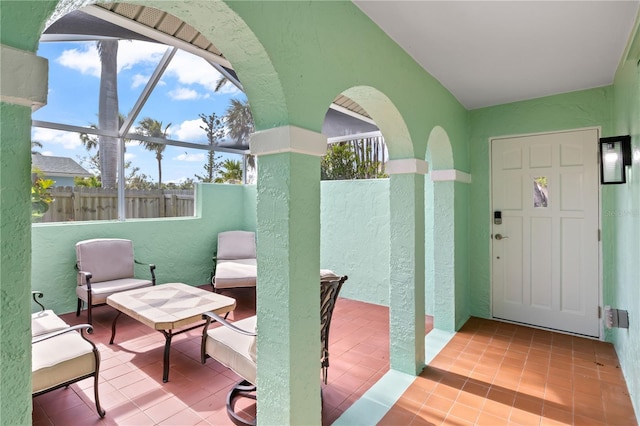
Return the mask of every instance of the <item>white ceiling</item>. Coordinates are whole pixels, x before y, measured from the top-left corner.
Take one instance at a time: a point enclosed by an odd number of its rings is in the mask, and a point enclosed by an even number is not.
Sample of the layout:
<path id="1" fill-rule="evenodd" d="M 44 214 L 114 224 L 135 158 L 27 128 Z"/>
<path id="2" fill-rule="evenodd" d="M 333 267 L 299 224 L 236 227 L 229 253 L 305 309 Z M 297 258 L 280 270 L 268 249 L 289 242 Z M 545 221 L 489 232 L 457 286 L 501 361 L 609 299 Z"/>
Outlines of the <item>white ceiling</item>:
<path id="1" fill-rule="evenodd" d="M 634 26 L 640 0 L 616 1 L 540 1 L 446 1 L 354 0 L 355 4 L 379 26 L 427 71 L 439 81 L 468 109 L 472 109 L 607 85 L 611 84 Z"/>

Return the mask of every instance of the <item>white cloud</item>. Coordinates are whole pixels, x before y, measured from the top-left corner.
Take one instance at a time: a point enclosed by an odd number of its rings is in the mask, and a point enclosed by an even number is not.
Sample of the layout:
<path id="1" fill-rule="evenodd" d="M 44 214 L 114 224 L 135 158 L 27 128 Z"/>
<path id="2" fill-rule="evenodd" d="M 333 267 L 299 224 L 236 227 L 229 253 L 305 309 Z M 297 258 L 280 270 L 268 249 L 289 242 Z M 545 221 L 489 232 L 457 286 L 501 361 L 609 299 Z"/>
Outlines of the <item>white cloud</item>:
<path id="1" fill-rule="evenodd" d="M 118 52 L 118 72 L 124 69 L 129 69 L 136 65 L 143 64 L 156 65 L 168 47 L 160 44 L 138 41 L 123 41 L 119 43 Z M 63 66 L 82 72 L 80 73 L 99 77 L 101 68 L 100 57 L 95 43 L 92 42 L 80 43 L 80 47 L 63 51 L 60 57 L 55 60 Z"/>
<path id="2" fill-rule="evenodd" d="M 124 158 L 125 161 L 129 161 L 137 157 L 135 156 L 137 155 L 130 153 L 125 153 Z"/>
<path id="3" fill-rule="evenodd" d="M 200 118 L 192 120 L 187 120 L 176 127 L 178 128 L 174 130 L 173 126 L 169 129 L 173 139 L 177 139 L 183 141 L 206 141 L 206 134 L 204 130 L 199 127 L 205 125 Z"/>
<path id="4" fill-rule="evenodd" d="M 42 154 L 40 155 L 47 156 L 55 156 L 55 154 L 51 151 L 44 151 L 40 153 Z"/>
<path id="5" fill-rule="evenodd" d="M 32 140 L 40 142 L 44 144 L 47 143 L 51 144 L 62 145 L 63 148 L 72 150 L 81 146 L 82 144 L 78 133 L 67 132 L 58 130 L 42 128 L 37 128 L 33 130 Z"/>
<path id="6" fill-rule="evenodd" d="M 165 72 L 165 76 L 176 78 L 183 87 L 179 87 L 169 92 L 169 96 L 175 100 L 189 100 L 209 97 L 209 94 L 204 95 L 189 87 L 184 86 L 200 85 L 209 92 L 213 93 L 221 74 L 207 62 L 201 58 L 183 51 L 178 51 Z M 118 49 L 118 57 L 117 70 L 130 69 L 136 66 L 143 65 L 155 67 L 165 53 L 167 46 L 161 44 L 138 41 L 120 41 Z M 83 74 L 100 78 L 101 66 L 100 58 L 95 42 L 86 42 L 77 44 L 75 48 L 63 51 L 56 61 L 65 67 L 78 71 Z M 133 76 L 130 87 L 134 89 L 147 83 L 150 76 L 142 72 L 138 72 Z M 226 83 L 218 93 L 230 95 L 241 93 L 232 83 Z M 165 85 L 166 81 L 162 80 L 157 84 Z"/>
<path id="7" fill-rule="evenodd" d="M 198 84 L 213 92 L 217 82 L 221 75 L 220 73 L 202 58 L 182 51 L 179 51 L 174 57 L 167 69 L 166 73 L 175 76 L 181 84 L 186 85 Z"/>
<path id="8" fill-rule="evenodd" d="M 92 75 L 99 78 L 101 68 L 100 59 L 95 43 L 82 43 L 81 47 L 76 49 L 64 50 L 61 55 L 55 60 L 57 62 L 65 67 L 79 71 L 83 74 Z"/>
<path id="9" fill-rule="evenodd" d="M 131 88 L 134 89 L 140 86 L 146 85 L 149 80 L 150 76 L 148 76 L 140 74 L 135 74 L 132 79 L 132 81 Z"/>
<path id="10" fill-rule="evenodd" d="M 138 41 L 122 41 L 119 43 L 118 56 L 118 73 L 123 69 L 129 69 L 136 65 L 143 63 L 149 64 L 155 67 L 166 51 L 168 47 L 162 44 Z"/>
<path id="11" fill-rule="evenodd" d="M 205 153 L 189 154 L 185 152 L 184 154 L 181 154 L 173 158 L 173 160 L 183 161 L 190 162 L 201 162 L 205 160 Z"/>
<path id="12" fill-rule="evenodd" d="M 196 90 L 191 89 L 183 87 L 179 87 L 174 90 L 168 92 L 171 99 L 176 100 L 190 100 L 197 99 L 201 97 Z"/>

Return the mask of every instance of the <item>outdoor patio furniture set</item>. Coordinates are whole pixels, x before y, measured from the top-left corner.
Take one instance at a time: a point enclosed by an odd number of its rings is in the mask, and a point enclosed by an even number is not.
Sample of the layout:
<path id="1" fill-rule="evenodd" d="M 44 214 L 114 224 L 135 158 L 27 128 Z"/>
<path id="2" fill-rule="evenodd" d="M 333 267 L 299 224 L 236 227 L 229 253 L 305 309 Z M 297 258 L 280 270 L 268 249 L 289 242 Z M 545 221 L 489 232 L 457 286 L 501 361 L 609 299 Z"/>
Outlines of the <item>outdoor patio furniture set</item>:
<path id="1" fill-rule="evenodd" d="M 238 425 L 255 424 L 255 419 L 247 420 L 236 414 L 234 407 L 237 397 L 255 398 L 256 368 L 256 316 L 232 323 L 226 320 L 227 315 L 237 307 L 235 299 L 219 294 L 219 290 L 241 287 L 255 287 L 257 275 L 255 233 L 244 231 L 228 231 L 219 233 L 212 280 L 213 292 L 181 283 L 167 283 L 156 286 L 155 265 L 149 264 L 151 280 L 135 278 L 134 271 L 135 260 L 132 241 L 112 238 L 81 241 L 76 244 L 78 283 L 76 290 L 78 305 L 76 315 L 80 315 L 83 304 L 87 304 L 87 324 L 69 326 L 52 311 L 47 309 L 35 299 L 44 297 L 41 292 L 33 292 L 33 299 L 40 307 L 40 311 L 32 315 L 32 355 L 33 397 L 93 376 L 96 409 L 101 418 L 106 414 L 100 406 L 98 392 L 100 357 L 98 349 L 84 334 L 92 332 L 92 306 L 108 304 L 118 311 L 113 321 L 110 344 L 114 343 L 118 318 L 123 313 L 164 335 L 163 382 L 169 381 L 170 346 L 173 336 L 202 326 L 201 359 L 203 365 L 209 356 L 240 375 L 243 379 L 231 389 L 227 398 L 227 411 L 231 420 Z M 347 278 L 323 269 L 320 274 L 321 290 L 321 365 L 324 383 L 327 384 L 327 370 L 329 365 L 328 336 L 333 309 L 341 288 Z M 212 321 L 218 321 L 223 327 L 210 328 Z"/>

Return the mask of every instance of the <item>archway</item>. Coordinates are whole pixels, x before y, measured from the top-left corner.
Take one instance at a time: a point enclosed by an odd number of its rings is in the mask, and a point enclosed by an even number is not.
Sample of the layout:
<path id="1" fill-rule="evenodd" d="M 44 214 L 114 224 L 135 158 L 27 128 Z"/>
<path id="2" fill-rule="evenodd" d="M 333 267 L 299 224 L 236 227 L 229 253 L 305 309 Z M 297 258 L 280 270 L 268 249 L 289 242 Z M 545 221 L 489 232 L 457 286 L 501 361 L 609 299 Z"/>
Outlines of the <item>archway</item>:
<path id="1" fill-rule="evenodd" d="M 455 273 L 455 196 L 454 182 L 450 180 L 445 171 L 453 169 L 453 156 L 450 140 L 445 130 L 439 126 L 432 128 L 428 141 L 426 158 L 430 165 L 430 171 L 425 177 L 425 251 L 426 257 L 425 300 L 426 312 L 434 317 L 434 327 L 446 331 L 455 331 L 456 326 Z"/>
<path id="2" fill-rule="evenodd" d="M 3 7 L 3 19 L 30 20 L 29 24 L 8 37 L 3 30 L 2 50 L 4 59 L 5 48 L 15 51 L 13 65 L 16 72 L 12 77 L 16 84 L 15 95 L 10 100 L 3 92 L 2 118 L 3 139 L 2 168 L 3 175 L 12 176 L 12 182 L 3 182 L 3 207 L 4 217 L 12 216 L 14 225 L 3 224 L 3 228 L 12 228 L 10 232 L 3 232 L 3 243 L 10 247 L 14 254 L 8 258 L 3 258 L 3 267 L 13 272 L 4 276 L 6 282 L 23 283 L 30 279 L 30 226 L 28 205 L 29 174 L 29 140 L 31 121 L 29 106 L 39 103 L 40 92 L 45 93 L 46 67 L 31 53 L 35 49 L 47 16 L 51 13 L 52 1 L 22 6 L 18 5 Z M 148 1 L 139 3 L 166 11 L 201 29 L 206 37 L 214 38 L 234 34 L 234 41 L 225 40 L 219 44 L 241 76 L 251 101 L 257 128 L 269 127 L 274 123 L 286 123 L 287 115 L 283 92 L 279 80 L 266 52 L 247 25 L 224 2 L 195 2 L 187 8 L 177 2 Z M 28 368 L 29 364 L 30 342 L 23 333 L 30 309 L 24 286 L 7 284 L 2 291 L 7 297 L 2 300 L 3 312 L 12 312 L 15 332 L 4 336 L 16 353 L 2 359 L 12 360 L 2 366 L 3 379 L 13 384 L 2 392 L 3 413 L 9 423 L 23 424 L 29 422 L 31 397 L 29 389 L 30 378 Z M 61 1 L 52 15 L 52 19 L 94 2 Z M 210 24 L 215 18 L 222 24 L 214 27 Z M 32 83 L 36 83 L 36 89 L 32 89 Z M 270 389 L 267 383 L 264 389 Z M 4 411 L 9 406 L 15 407 Z"/>
<path id="3" fill-rule="evenodd" d="M 389 153 L 386 171 L 390 176 L 389 190 L 390 222 L 390 269 L 389 292 L 390 350 L 390 364 L 392 369 L 411 374 L 418 374 L 424 366 L 424 337 L 425 333 L 424 308 L 424 175 L 427 169 L 425 160 L 415 158 L 414 148 L 408 128 L 401 114 L 390 98 L 380 91 L 370 86 L 357 86 L 345 90 L 343 94 L 352 99 L 364 108 L 379 128 L 385 139 Z"/>

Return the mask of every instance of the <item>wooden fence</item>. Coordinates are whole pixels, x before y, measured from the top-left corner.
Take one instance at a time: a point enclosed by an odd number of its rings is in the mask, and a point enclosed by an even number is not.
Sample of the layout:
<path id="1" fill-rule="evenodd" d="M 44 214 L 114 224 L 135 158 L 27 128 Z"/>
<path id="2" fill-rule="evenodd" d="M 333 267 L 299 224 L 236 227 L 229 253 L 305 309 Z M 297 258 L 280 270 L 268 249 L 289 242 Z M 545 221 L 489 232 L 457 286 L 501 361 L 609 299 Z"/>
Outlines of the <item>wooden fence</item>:
<path id="1" fill-rule="evenodd" d="M 117 189 L 111 189 L 80 187 L 53 187 L 50 192 L 54 199 L 40 222 L 82 221 L 101 220 L 113 220 L 118 218 L 117 199 Z M 146 218 L 194 216 L 194 190 L 125 190 L 125 212 L 126 218 Z"/>

